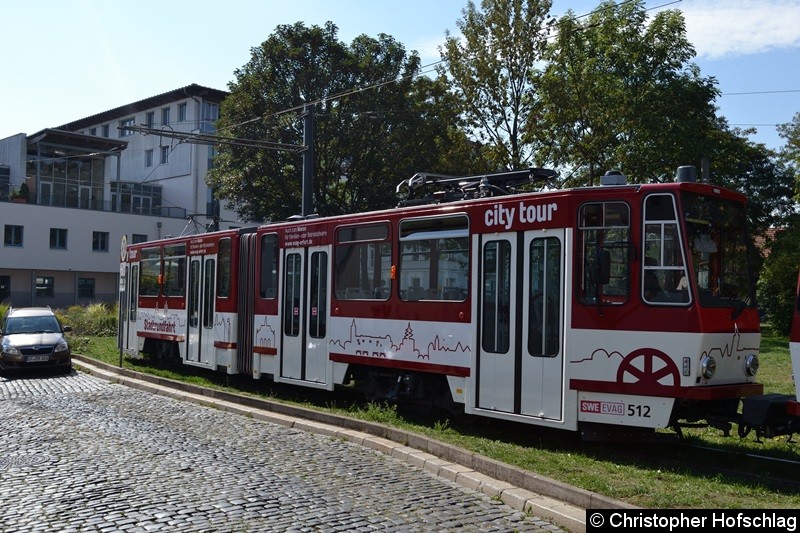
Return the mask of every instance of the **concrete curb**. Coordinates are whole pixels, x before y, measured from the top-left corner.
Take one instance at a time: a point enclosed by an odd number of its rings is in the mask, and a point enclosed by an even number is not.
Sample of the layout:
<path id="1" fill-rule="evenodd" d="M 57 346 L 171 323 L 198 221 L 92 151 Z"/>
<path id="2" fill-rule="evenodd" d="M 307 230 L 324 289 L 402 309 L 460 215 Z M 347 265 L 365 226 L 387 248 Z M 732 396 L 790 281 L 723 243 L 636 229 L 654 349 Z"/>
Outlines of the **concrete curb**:
<path id="1" fill-rule="evenodd" d="M 73 362 L 80 370 L 103 379 L 134 388 L 235 413 L 255 419 L 342 439 L 383 453 L 501 501 L 514 509 L 540 517 L 573 533 L 586 533 L 586 509 L 636 509 L 634 506 L 539 475 L 428 437 L 388 426 L 286 404 L 201 387 L 124 369 L 77 355 L 73 355 Z"/>

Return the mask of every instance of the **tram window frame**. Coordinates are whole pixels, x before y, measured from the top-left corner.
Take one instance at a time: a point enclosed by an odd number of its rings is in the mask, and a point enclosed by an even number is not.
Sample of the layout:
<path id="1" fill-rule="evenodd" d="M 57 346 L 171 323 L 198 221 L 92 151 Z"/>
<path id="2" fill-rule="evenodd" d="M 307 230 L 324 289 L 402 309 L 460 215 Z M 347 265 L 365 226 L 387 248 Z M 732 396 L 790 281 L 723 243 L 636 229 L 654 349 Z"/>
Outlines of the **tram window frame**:
<path id="1" fill-rule="evenodd" d="M 528 354 L 535 357 L 557 357 L 561 351 L 561 332 L 562 328 L 560 310 L 563 298 L 561 285 L 562 275 L 562 241 L 556 237 L 538 237 L 531 240 L 529 252 L 529 287 Z"/>
<path id="2" fill-rule="evenodd" d="M 145 297 L 159 297 L 161 288 L 160 284 L 162 268 L 162 256 L 160 247 L 148 247 L 140 250 L 139 257 L 140 270 L 139 271 L 139 295 Z"/>
<path id="3" fill-rule="evenodd" d="M 193 257 L 189 263 L 189 289 L 187 307 L 189 326 L 194 329 L 198 326 L 199 318 L 199 300 L 200 276 L 201 262 L 199 257 Z"/>
<path id="4" fill-rule="evenodd" d="M 283 327 L 284 335 L 288 337 L 298 337 L 301 332 L 301 317 L 299 312 L 301 307 L 303 283 L 302 275 L 303 271 L 302 258 L 301 254 L 297 252 L 287 253 L 285 258 L 284 277 Z"/>
<path id="5" fill-rule="evenodd" d="M 470 283 L 470 254 L 469 219 L 466 214 L 461 213 L 444 216 L 401 220 L 399 227 L 399 266 L 398 283 L 400 299 L 406 301 L 464 302 L 468 298 Z M 461 268 L 450 267 L 454 263 Z"/>
<path id="6" fill-rule="evenodd" d="M 232 260 L 232 240 L 228 237 L 220 239 L 218 246 L 217 281 L 216 298 L 227 298 L 230 296 L 231 286 Z"/>
<path id="7" fill-rule="evenodd" d="M 629 301 L 631 290 L 630 277 L 632 260 L 631 225 L 631 211 L 628 203 L 621 200 L 609 200 L 583 203 L 578 210 L 577 266 L 580 272 L 576 277 L 579 300 L 582 304 L 593 305 L 623 305 Z"/>
<path id="8" fill-rule="evenodd" d="M 165 245 L 163 252 L 163 286 L 162 291 L 164 296 L 169 297 L 184 297 L 186 289 L 186 273 L 187 267 L 186 244 L 183 243 L 179 244 Z"/>
<path id="9" fill-rule="evenodd" d="M 261 235 L 260 244 L 260 252 L 259 294 L 260 298 L 273 300 L 277 298 L 278 294 L 278 236 L 274 233 Z"/>
<path id="10" fill-rule="evenodd" d="M 328 270 L 328 253 L 324 251 L 316 251 L 311 254 L 309 265 L 310 270 L 309 303 L 307 312 L 308 314 L 308 323 L 309 337 L 317 339 L 321 339 L 326 337 L 327 325 L 328 280 L 326 275 Z"/>
<path id="11" fill-rule="evenodd" d="M 203 282 L 203 293 L 202 309 L 203 327 L 206 329 L 212 329 L 214 324 L 214 311 L 215 307 L 214 302 L 214 289 L 215 287 L 214 278 L 217 274 L 217 263 L 213 257 L 205 258 L 205 263 L 203 271 L 203 275 L 205 278 Z"/>
<path id="12" fill-rule="evenodd" d="M 484 352 L 502 354 L 508 353 L 511 345 L 511 318 L 510 311 L 512 276 L 512 243 L 506 239 L 492 239 L 484 242 L 481 253 L 483 269 L 481 275 L 482 298 L 481 321 L 481 348 Z"/>
<path id="13" fill-rule="evenodd" d="M 130 268 L 131 276 L 130 275 L 131 287 L 129 287 L 130 293 L 129 315 L 129 319 L 131 322 L 135 322 L 137 318 L 139 282 L 139 265 L 133 263 Z"/>
<path id="14" fill-rule="evenodd" d="M 379 223 L 343 226 L 336 229 L 336 244 L 334 258 L 334 295 L 337 300 L 388 300 L 392 291 L 391 267 L 394 263 L 388 221 Z"/>
<path id="15" fill-rule="evenodd" d="M 641 286 L 641 299 L 650 305 L 685 306 L 691 304 L 692 298 L 688 283 L 689 277 L 682 233 L 680 226 L 675 196 L 669 193 L 655 193 L 646 196 L 643 200 Z M 669 200 L 669 205 L 655 205 L 656 200 Z"/>

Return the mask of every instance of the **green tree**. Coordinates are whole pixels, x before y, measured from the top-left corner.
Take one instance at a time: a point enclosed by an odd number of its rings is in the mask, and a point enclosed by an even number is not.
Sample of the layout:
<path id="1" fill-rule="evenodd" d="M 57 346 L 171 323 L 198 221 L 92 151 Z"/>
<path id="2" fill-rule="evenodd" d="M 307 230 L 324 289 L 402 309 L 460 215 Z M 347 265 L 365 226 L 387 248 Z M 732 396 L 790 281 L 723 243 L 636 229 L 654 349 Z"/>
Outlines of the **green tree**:
<path id="1" fill-rule="evenodd" d="M 618 4 L 612 1 L 605 2 L 582 21 L 570 13 L 558 20 L 556 37 L 547 50 L 547 63 L 539 85 L 541 110 L 540 121 L 527 124 L 531 135 L 536 138 L 540 147 L 538 158 L 564 171 L 566 185 L 595 185 L 600 175 L 611 169 L 620 170 L 636 182 L 671 180 L 677 166 L 685 164 L 700 166 L 701 159 L 709 149 L 707 139 L 716 127 L 714 99 L 718 94 L 713 78 L 703 78 L 695 64 L 688 63 L 696 53 L 686 37 L 685 25 L 681 12 L 674 10 L 660 11 L 649 22 L 643 0 Z"/>
<path id="2" fill-rule="evenodd" d="M 800 269 L 800 214 L 795 213 L 799 186 L 797 181 L 800 176 L 798 169 L 800 165 L 800 112 L 793 117 L 793 122 L 779 126 L 778 131 L 786 143 L 780 153 L 779 161 L 775 164 L 782 172 L 784 186 L 789 190 L 783 194 L 793 197 L 794 201 L 787 201 L 785 211 L 790 213 L 779 220 L 772 221 L 772 225 L 778 229 L 774 242 L 768 244 L 769 253 L 765 260 L 759 277 L 758 292 L 759 304 L 770 322 L 781 334 L 789 334 L 796 296 L 798 269 Z"/>
<path id="3" fill-rule="evenodd" d="M 776 153 L 759 143 L 754 143 L 745 137 L 747 131 L 731 130 L 721 120 L 720 127 L 706 142 L 711 154 L 709 161 L 711 182 L 740 192 L 747 196 L 749 228 L 751 235 L 763 235 L 770 227 L 784 227 L 796 204 L 793 199 L 794 189 L 795 171 L 784 163 Z"/>
<path id="4" fill-rule="evenodd" d="M 769 244 L 769 254 L 765 260 L 758 283 L 758 300 L 760 309 L 764 311 L 770 324 L 781 334 L 786 335 L 790 330 L 797 289 L 798 273 L 800 266 L 800 216 L 794 215 L 789 218 L 785 228 L 776 234 L 774 242 Z"/>
<path id="5" fill-rule="evenodd" d="M 456 21 L 462 37 L 448 34 L 441 54 L 447 65 L 440 68 L 440 73 L 447 76 L 457 97 L 463 104 L 463 115 L 468 134 L 482 146 L 487 167 L 496 170 L 504 169 L 511 170 L 532 166 L 534 149 L 530 137 L 526 137 L 526 125 L 534 128 L 537 122 L 536 109 L 538 98 L 536 87 L 538 74 L 536 65 L 542 58 L 551 21 L 548 15 L 552 2 L 548 0 L 483 0 L 479 11 L 471 0 L 462 12 L 463 18 Z"/>
<path id="6" fill-rule="evenodd" d="M 446 162 L 462 160 L 467 168 L 474 157 L 457 125 L 456 107 L 449 101 L 441 81 L 419 77 L 419 59 L 416 53 L 408 54 L 400 43 L 383 34 L 376 38 L 361 35 L 348 46 L 337 39 L 337 27 L 331 22 L 322 27 L 297 24 L 280 26 L 264 43 L 252 49 L 251 61 L 235 72 L 235 81 L 230 84 L 230 96 L 223 102 L 217 127 L 221 135 L 288 145 L 302 144 L 302 126 L 298 114 L 307 103 L 315 109 L 315 151 L 313 201 L 319 215 L 347 213 L 395 206 L 395 184 L 418 171 L 448 171 Z M 282 219 L 300 213 L 302 162 L 299 152 L 285 149 L 273 150 L 238 143 L 221 145 L 208 182 L 239 214 L 250 219 Z"/>
<path id="7" fill-rule="evenodd" d="M 795 171 L 796 179 L 800 179 L 800 172 L 797 171 L 800 169 L 800 113 L 796 113 L 793 118 L 792 122 L 780 125 L 778 128 L 779 135 L 784 139 L 786 143 L 780 153 L 782 160 Z M 800 200 L 800 183 L 795 182 L 795 198 Z"/>

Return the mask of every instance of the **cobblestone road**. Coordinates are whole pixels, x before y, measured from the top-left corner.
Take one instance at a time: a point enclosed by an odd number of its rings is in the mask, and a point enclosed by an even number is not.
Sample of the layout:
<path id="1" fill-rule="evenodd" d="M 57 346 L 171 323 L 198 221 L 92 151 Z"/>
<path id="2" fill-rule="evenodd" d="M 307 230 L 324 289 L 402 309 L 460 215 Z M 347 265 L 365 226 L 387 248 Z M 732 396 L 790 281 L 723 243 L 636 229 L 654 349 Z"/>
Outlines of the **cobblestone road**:
<path id="1" fill-rule="evenodd" d="M 54 531 L 221 531 L 559 531 L 549 523 L 525 515 L 491 499 L 395 459 L 344 441 L 288 428 L 124 387 L 79 372 L 64 376 L 0 378 L 0 522 L 3 532 Z"/>

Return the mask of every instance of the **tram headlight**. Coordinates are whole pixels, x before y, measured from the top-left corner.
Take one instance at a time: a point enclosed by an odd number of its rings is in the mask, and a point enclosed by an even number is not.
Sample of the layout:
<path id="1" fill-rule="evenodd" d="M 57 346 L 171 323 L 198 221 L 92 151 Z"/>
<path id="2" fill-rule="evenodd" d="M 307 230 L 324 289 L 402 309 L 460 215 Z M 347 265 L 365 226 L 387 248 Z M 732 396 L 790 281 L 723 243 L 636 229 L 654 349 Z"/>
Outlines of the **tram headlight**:
<path id="1" fill-rule="evenodd" d="M 710 356 L 708 356 L 701 361 L 701 365 L 700 369 L 702 377 L 708 380 L 712 379 L 715 374 L 716 370 L 716 362 L 714 358 Z"/>
<path id="2" fill-rule="evenodd" d="M 750 354 L 745 361 L 745 371 L 748 376 L 755 376 L 758 371 L 760 363 L 757 354 Z"/>

